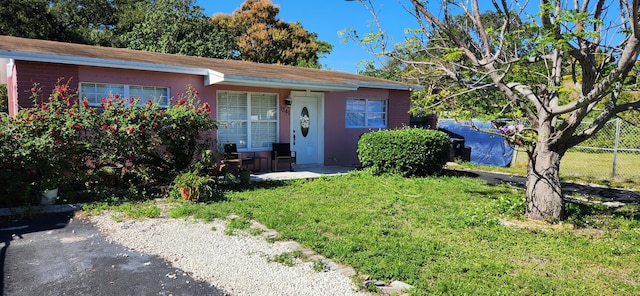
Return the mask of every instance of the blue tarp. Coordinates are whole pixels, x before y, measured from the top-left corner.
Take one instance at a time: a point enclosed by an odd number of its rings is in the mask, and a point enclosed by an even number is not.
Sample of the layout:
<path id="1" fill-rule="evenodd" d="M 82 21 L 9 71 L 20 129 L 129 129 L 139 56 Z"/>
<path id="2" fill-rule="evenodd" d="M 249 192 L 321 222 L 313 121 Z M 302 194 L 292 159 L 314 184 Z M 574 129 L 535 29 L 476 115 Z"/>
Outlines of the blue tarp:
<path id="1" fill-rule="evenodd" d="M 438 119 L 438 128 L 457 134 L 464 137 L 466 147 L 471 147 L 471 162 L 480 165 L 509 166 L 511 162 L 513 151 L 513 147 L 507 144 L 503 137 L 475 130 L 471 127 L 469 122 L 461 121 L 457 122 L 452 119 Z M 491 122 L 485 122 L 477 120 L 473 120 L 474 125 L 482 130 L 490 129 L 498 133 L 501 132 L 494 128 Z"/>

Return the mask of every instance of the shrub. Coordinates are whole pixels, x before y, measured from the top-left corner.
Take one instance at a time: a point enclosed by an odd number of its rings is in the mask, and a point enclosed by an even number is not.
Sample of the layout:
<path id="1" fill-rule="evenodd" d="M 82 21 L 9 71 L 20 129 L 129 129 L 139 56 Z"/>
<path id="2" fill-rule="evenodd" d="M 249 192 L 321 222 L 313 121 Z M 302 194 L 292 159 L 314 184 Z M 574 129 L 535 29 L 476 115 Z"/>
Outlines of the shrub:
<path id="1" fill-rule="evenodd" d="M 91 145 L 96 168 L 106 165 L 115 165 L 124 166 L 127 170 L 143 174 L 146 179 L 156 182 L 167 183 L 180 173 L 188 170 L 205 150 L 211 147 L 210 130 L 217 128 L 216 121 L 210 118 L 210 106 L 206 103 L 200 103 L 197 97 L 197 93 L 193 87 L 188 86 L 185 94 L 174 100 L 169 108 L 163 109 L 151 101 L 140 102 L 138 98 L 122 98 L 116 95 L 111 95 L 103 99 L 101 106 L 102 112 L 96 112 L 91 126 L 88 141 Z"/>
<path id="2" fill-rule="evenodd" d="M 79 189 L 100 179 L 104 167 L 118 167 L 122 174 L 117 175 L 123 182 L 114 186 L 133 184 L 137 186 L 166 185 L 179 173 L 191 169 L 205 150 L 211 147 L 211 131 L 217 127 L 216 121 L 211 118 L 209 105 L 200 103 L 194 88 L 188 85 L 186 93 L 173 101 L 166 110 L 151 101 L 139 104 L 139 98 L 120 98 L 117 94 L 104 98 L 100 108 L 90 107 L 86 101 L 79 101 L 75 92 L 70 91 L 67 84 L 59 82 L 48 97 L 41 97 L 37 83 L 32 89 L 33 107 L 20 109 L 16 116 L 10 117 L 0 114 L 0 205 L 22 205 L 36 202 L 36 194 L 44 189 L 59 187 Z"/>
<path id="3" fill-rule="evenodd" d="M 180 191 L 180 194 L 186 194 L 181 197 L 189 200 L 193 199 L 197 199 L 202 191 L 207 190 L 209 186 L 210 178 L 206 176 L 199 175 L 197 171 L 189 171 L 180 174 L 174 179 L 173 184 L 173 190 L 177 190 Z M 184 193 L 182 192 L 184 189 Z"/>
<path id="4" fill-rule="evenodd" d="M 32 97 L 34 101 L 34 107 L 19 110 L 15 116 L 0 118 L 0 189 L 0 196 L 5 194 L 12 199 L 9 204 L 14 203 L 27 204 L 35 202 L 36 193 L 48 189 L 55 189 L 68 178 L 75 176 L 82 163 L 77 157 L 83 154 L 84 145 L 80 142 L 82 127 L 85 123 L 84 117 L 79 113 L 78 108 L 65 84 L 59 84 L 45 103 L 39 101 L 37 84 L 32 88 Z M 7 200 L 1 201 L 4 205 Z"/>
<path id="5" fill-rule="evenodd" d="M 360 162 L 364 168 L 368 168 L 375 174 L 398 174 L 404 176 L 424 176 L 434 174 L 440 171 L 447 161 L 450 147 L 450 142 L 446 133 L 440 131 L 406 127 L 401 129 L 391 130 L 384 130 L 369 132 L 362 135 L 358 142 L 357 154 Z"/>
<path id="6" fill-rule="evenodd" d="M 7 85 L 5 84 L 0 84 L 0 112 L 8 113 L 8 100 Z"/>

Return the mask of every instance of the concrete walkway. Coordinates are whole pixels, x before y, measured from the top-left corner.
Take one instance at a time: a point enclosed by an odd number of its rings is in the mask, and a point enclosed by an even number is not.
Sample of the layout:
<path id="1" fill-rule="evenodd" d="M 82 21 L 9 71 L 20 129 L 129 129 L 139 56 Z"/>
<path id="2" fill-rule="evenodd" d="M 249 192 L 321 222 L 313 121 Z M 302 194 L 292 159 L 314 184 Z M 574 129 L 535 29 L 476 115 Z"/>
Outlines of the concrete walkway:
<path id="1" fill-rule="evenodd" d="M 296 171 L 260 172 L 254 173 L 251 177 L 252 181 L 269 181 L 280 180 L 303 179 L 317 178 L 323 176 L 333 176 L 343 174 L 358 168 L 351 166 L 321 166 L 313 165 L 309 166 L 297 165 Z"/>

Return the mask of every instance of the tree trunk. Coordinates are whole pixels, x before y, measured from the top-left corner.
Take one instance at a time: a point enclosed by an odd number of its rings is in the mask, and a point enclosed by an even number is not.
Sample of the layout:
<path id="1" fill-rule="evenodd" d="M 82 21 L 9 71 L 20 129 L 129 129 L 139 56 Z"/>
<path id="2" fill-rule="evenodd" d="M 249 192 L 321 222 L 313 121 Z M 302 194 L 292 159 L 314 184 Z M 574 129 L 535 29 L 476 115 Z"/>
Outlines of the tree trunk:
<path id="1" fill-rule="evenodd" d="M 525 216 L 532 219 L 554 222 L 564 219 L 564 204 L 559 174 L 560 160 L 564 153 L 555 151 L 543 143 L 538 142 L 530 157 L 528 165 L 526 187 L 526 211 Z"/>

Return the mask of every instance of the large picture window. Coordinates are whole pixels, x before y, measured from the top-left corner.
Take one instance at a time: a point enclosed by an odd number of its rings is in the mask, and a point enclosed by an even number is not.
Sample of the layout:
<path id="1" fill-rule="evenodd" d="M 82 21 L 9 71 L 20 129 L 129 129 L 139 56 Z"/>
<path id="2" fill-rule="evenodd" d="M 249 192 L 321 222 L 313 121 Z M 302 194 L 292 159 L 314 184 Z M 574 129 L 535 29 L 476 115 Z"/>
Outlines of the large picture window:
<path id="1" fill-rule="evenodd" d="M 217 93 L 217 118 L 220 123 L 218 127 L 218 141 L 220 144 L 235 143 L 239 149 L 245 149 L 249 150 L 256 149 L 271 148 L 271 144 L 276 141 L 277 134 L 278 112 L 278 98 L 277 94 L 221 91 Z"/>
<path id="2" fill-rule="evenodd" d="M 123 98 L 141 98 L 138 102 L 139 105 L 144 105 L 147 101 L 151 100 L 162 108 L 167 108 L 169 105 L 170 95 L 170 89 L 166 87 L 125 85 L 115 84 L 89 83 L 84 82 L 80 84 L 80 99 L 82 100 L 87 99 L 90 106 L 100 106 L 102 99 L 107 97 L 110 95 L 118 95 Z M 127 105 L 129 101 L 125 100 Z"/>
<path id="3" fill-rule="evenodd" d="M 387 124 L 387 100 L 377 99 L 347 99 L 346 106 L 346 128 L 386 128 Z"/>

